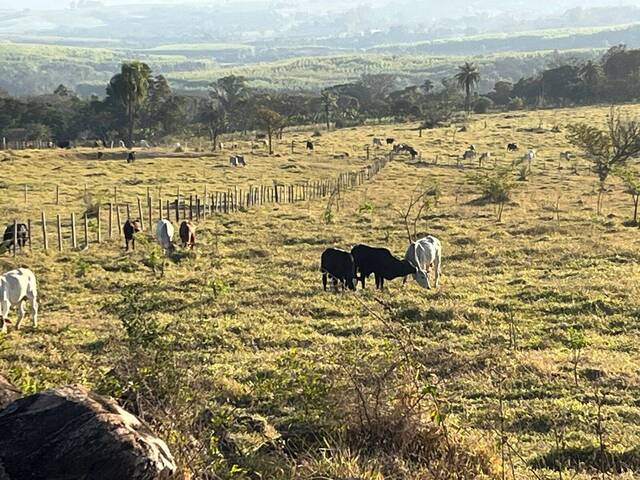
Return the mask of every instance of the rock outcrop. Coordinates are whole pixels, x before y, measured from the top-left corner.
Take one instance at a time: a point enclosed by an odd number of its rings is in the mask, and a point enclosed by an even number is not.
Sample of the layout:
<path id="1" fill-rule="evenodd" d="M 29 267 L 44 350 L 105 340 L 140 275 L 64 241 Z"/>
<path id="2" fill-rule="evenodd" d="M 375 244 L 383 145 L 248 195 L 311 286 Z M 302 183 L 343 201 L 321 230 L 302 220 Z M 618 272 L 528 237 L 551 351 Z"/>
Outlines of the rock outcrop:
<path id="1" fill-rule="evenodd" d="M 92 393 L 80 386 L 67 386 L 42 392 L 16 400 L 0 412 L 0 478 L 4 467 L 4 475 L 11 480 L 35 479 L 64 480 L 84 479 L 101 480 L 113 479 L 150 480 L 169 478 L 176 470 L 175 462 L 164 441 L 155 436 L 143 422 L 117 405 L 113 400 Z"/>

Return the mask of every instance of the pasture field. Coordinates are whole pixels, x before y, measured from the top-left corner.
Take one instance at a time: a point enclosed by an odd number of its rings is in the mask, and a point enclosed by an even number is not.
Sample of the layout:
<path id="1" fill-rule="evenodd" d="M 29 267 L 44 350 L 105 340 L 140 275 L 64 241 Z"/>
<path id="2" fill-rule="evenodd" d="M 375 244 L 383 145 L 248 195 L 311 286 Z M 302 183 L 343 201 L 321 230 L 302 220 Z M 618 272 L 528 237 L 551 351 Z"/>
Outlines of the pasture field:
<path id="1" fill-rule="evenodd" d="M 198 225 L 198 247 L 165 260 L 151 239 L 143 235 L 135 252 L 127 252 L 115 241 L 84 251 L 0 257 L 0 270 L 26 265 L 36 272 L 41 293 L 41 326 L 36 332 L 29 328 L 0 337 L 0 370 L 27 393 L 63 383 L 80 383 L 113 397 L 156 427 L 178 457 L 187 478 L 361 478 L 365 479 L 496 478 L 636 478 L 640 468 L 640 348 L 637 341 L 640 310 L 639 229 L 628 224 L 633 204 L 614 178 L 600 218 L 596 214 L 596 179 L 579 155 L 574 163 L 558 158 L 568 147 L 565 125 L 580 121 L 603 125 L 607 107 L 473 116 L 464 132 L 449 128 L 418 133 L 415 124 L 380 125 L 322 133 L 316 153 L 288 155 L 283 145 L 276 149 L 282 156 L 251 155 L 246 170 L 231 169 L 224 155 L 191 159 L 159 158 L 135 162 L 79 160 L 81 152 L 17 152 L 3 166 L 2 220 L 52 207 L 49 183 L 64 184 L 66 212 L 80 208 L 84 181 L 106 193 L 124 184 L 129 195 L 144 194 L 149 183 L 168 189 L 251 183 L 262 179 L 311 179 L 366 165 L 361 148 L 375 135 L 409 143 L 422 152 L 420 162 L 398 156 L 371 182 L 336 199 L 262 207 L 210 219 Z M 444 245 L 442 284 L 438 290 L 424 291 L 414 282 L 391 281 L 385 291 L 322 292 L 318 257 L 327 246 L 349 247 L 360 242 L 385 246 L 402 256 L 408 243 L 402 215 L 414 193 L 427 189 L 441 192 L 416 221 L 417 231 L 436 235 Z M 494 155 L 483 171 L 510 164 L 516 156 L 503 149 L 511 141 L 539 152 L 527 181 L 520 181 L 499 223 L 493 206 L 483 202 L 470 176 L 481 171 L 475 163 L 457 169 L 455 157 L 471 144 Z M 23 206 L 19 185 L 26 182 L 36 187 L 27 206 Z M 351 151 L 349 159 L 334 159 L 332 152 Z M 640 114 L 640 106 L 627 106 L 629 115 Z"/>

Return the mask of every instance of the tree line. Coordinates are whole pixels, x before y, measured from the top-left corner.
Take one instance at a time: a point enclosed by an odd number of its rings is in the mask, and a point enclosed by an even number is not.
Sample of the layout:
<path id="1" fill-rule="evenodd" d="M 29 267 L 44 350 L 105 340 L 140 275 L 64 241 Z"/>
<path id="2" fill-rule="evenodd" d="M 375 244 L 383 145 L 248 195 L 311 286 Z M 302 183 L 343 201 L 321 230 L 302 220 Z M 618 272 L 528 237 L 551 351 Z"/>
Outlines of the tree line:
<path id="1" fill-rule="evenodd" d="M 153 143 L 168 142 L 175 138 L 207 137 L 215 150 L 221 135 L 231 132 L 263 131 L 270 142 L 288 126 L 323 123 L 327 129 L 356 126 L 372 120 L 420 121 L 424 128 L 433 128 L 454 122 L 465 112 L 483 113 L 493 110 L 517 110 L 525 108 L 633 101 L 640 97 L 640 50 L 631 50 L 622 45 L 611 48 L 599 59 L 580 64 L 553 65 L 536 75 L 513 83 L 498 80 L 491 92 L 482 95 L 476 90 L 482 74 L 474 63 L 465 62 L 453 78 L 443 78 L 439 85 L 427 79 L 421 84 L 398 89 L 399 77 L 393 74 L 364 74 L 355 81 L 329 87 L 319 92 L 278 92 L 250 87 L 245 77 L 230 75 L 211 83 L 206 94 L 188 95 L 174 91 L 162 75 L 154 75 L 149 66 L 139 61 L 124 63 L 107 85 L 105 98 L 81 99 L 62 84 L 51 94 L 20 98 L 0 94 L 0 137 L 18 141 L 91 142 L 100 139 L 105 145 L 121 140 L 133 147 L 140 138 Z"/>

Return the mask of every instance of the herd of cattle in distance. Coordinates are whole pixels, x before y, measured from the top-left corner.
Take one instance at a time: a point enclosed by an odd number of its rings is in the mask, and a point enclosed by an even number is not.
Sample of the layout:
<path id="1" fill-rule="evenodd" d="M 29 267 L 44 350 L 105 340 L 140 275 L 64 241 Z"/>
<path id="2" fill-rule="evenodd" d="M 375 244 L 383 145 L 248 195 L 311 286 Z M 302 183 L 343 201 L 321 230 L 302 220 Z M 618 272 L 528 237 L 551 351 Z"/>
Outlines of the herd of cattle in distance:
<path id="1" fill-rule="evenodd" d="M 435 288 L 439 286 L 442 263 L 442 248 L 441 243 L 435 236 L 428 236 L 410 244 L 406 251 L 404 259 L 397 258 L 386 248 L 374 247 L 362 244 L 354 246 L 350 252 L 336 248 L 328 248 L 321 254 L 321 268 L 323 288 L 327 290 L 328 280 L 332 281 L 333 287 L 337 290 L 339 283 L 343 289 L 356 290 L 357 283 L 361 281 L 362 289 L 366 288 L 366 281 L 373 273 L 377 289 L 383 290 L 385 280 L 389 281 L 399 278 L 404 278 L 405 283 L 410 274 L 420 286 L 427 289 L 431 289 L 431 283 L 429 279 L 430 269 L 435 269 Z"/>

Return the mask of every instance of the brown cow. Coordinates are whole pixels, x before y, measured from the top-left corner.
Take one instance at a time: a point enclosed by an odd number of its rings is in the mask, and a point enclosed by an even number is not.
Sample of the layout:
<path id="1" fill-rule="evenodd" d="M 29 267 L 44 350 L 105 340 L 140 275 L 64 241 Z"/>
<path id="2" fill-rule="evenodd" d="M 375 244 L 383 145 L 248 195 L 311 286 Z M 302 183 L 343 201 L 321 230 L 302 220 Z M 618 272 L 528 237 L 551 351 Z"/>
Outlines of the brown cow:
<path id="1" fill-rule="evenodd" d="M 184 248 L 188 247 L 193 249 L 196 243 L 195 226 L 189 221 L 183 221 L 180 226 L 179 233 L 182 244 Z"/>

